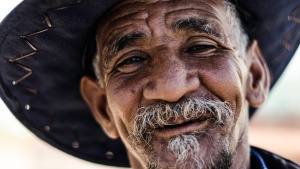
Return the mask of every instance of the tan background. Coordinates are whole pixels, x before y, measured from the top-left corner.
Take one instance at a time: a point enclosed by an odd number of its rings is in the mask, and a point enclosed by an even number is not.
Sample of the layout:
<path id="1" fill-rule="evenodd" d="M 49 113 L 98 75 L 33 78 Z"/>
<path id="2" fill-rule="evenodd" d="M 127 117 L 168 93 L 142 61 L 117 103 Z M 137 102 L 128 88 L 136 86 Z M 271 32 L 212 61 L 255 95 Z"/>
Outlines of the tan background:
<path id="1" fill-rule="evenodd" d="M 274 88 L 263 108 L 259 110 L 250 122 L 250 144 L 263 148 L 281 155 L 287 158 L 291 159 L 300 164 L 300 83 L 300 48 L 285 73 L 283 77 Z M 19 123 L 10 113 L 0 99 L 0 168 L 25 169 L 106 169 L 110 169 L 115 168 L 90 163 L 84 161 L 63 153 L 41 141 L 32 134 Z M 20 0 L 0 0 L 0 21 Z"/>

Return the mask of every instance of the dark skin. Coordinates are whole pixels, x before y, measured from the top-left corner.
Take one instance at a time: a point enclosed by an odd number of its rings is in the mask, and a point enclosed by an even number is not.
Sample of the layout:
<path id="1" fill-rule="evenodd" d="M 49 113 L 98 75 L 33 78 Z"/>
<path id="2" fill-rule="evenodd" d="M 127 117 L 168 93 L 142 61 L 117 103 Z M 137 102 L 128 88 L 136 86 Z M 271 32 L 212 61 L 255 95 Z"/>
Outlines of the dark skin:
<path id="1" fill-rule="evenodd" d="M 195 1 L 191 0 L 179 1 L 152 1 L 126 0 L 113 7 L 100 22 L 97 34 L 97 44 L 100 61 L 101 74 L 104 87 L 100 87 L 97 81 L 88 77 L 83 77 L 81 81 L 81 92 L 84 99 L 90 108 L 96 120 L 110 138 L 121 138 L 128 150 L 128 154 L 132 168 L 144 168 L 147 164 L 147 154 L 141 154 L 142 148 L 133 149 L 129 136 L 133 129 L 133 122 L 139 108 L 144 107 L 159 101 L 174 103 L 185 97 L 195 98 L 202 97 L 218 101 L 227 101 L 234 113 L 234 121 L 232 126 L 225 126 L 222 131 L 208 131 L 213 140 L 224 139 L 230 143 L 230 151 L 233 155 L 232 168 L 250 167 L 248 136 L 248 105 L 257 107 L 262 104 L 267 96 L 269 88 L 269 72 L 255 40 L 247 46 L 246 56 L 238 56 L 238 37 L 233 33 L 233 29 L 226 18 L 224 1 L 214 1 L 207 0 Z M 205 129 L 209 123 L 204 122 L 200 125 L 190 125 L 166 131 L 154 131 L 154 135 L 157 139 L 151 143 L 156 152 L 160 157 L 162 168 L 174 164 L 175 160 L 168 152 L 162 152 L 163 142 L 175 136 Z M 217 158 L 216 154 L 221 148 L 218 144 L 212 141 L 202 140 L 203 153 L 208 158 L 203 161 Z"/>

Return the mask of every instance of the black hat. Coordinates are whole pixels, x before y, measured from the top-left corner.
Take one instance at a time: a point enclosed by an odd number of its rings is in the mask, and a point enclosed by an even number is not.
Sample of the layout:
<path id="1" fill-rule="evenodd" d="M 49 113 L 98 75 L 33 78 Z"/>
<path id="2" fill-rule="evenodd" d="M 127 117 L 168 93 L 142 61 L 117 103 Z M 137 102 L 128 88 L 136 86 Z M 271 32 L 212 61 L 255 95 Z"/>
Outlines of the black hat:
<path id="1" fill-rule="evenodd" d="M 40 138 L 57 148 L 74 156 L 93 162 L 107 165 L 122 166 L 129 166 L 127 155 L 125 148 L 120 140 L 112 140 L 107 137 L 95 121 L 80 95 L 79 84 L 81 77 L 85 74 L 92 75 L 89 64 L 91 57 L 95 51 L 94 34 L 97 22 L 104 12 L 120 0 L 25 0 L 3 20 L 0 26 L 0 96 L 14 115 L 30 130 Z M 273 86 L 289 62 L 300 42 L 300 0 L 236 0 L 238 10 L 249 29 L 250 38 L 257 39 L 262 52 L 271 72 L 271 86 Z"/>

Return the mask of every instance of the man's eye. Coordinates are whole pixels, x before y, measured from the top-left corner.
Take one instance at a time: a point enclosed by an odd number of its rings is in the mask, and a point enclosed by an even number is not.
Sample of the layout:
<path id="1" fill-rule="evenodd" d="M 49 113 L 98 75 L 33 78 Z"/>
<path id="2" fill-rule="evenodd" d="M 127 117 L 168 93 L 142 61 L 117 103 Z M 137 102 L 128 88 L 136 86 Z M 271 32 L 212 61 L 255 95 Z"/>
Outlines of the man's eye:
<path id="1" fill-rule="evenodd" d="M 138 56 L 135 56 L 128 58 L 122 61 L 118 64 L 117 64 L 115 68 L 119 71 L 123 73 L 130 73 L 135 71 L 140 68 L 143 64 L 145 60 L 145 58 L 143 57 Z"/>
<path id="2" fill-rule="evenodd" d="M 127 65 L 142 61 L 143 59 L 143 58 L 136 56 L 129 58 L 125 60 L 120 64 L 124 65 Z"/>
<path id="3" fill-rule="evenodd" d="M 206 45 L 200 44 L 202 45 L 195 45 L 187 49 L 186 52 L 191 53 L 206 53 L 211 52 L 217 48 L 216 46 L 212 45 Z"/>

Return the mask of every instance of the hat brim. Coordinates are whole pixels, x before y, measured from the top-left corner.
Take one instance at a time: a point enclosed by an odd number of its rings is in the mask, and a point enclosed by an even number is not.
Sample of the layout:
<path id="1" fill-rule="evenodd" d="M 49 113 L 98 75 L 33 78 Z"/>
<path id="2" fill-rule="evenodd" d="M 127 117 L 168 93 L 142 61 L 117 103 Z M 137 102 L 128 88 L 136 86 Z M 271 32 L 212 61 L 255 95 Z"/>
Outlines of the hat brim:
<path id="1" fill-rule="evenodd" d="M 25 126 L 42 139 L 57 148 L 74 156 L 93 162 L 107 165 L 120 166 L 129 166 L 127 155 L 125 148 L 120 140 L 112 140 L 107 137 L 93 118 L 89 110 L 81 98 L 79 91 L 79 85 L 80 79 L 84 74 L 89 73 L 83 64 L 83 57 L 85 53 L 87 44 L 95 29 L 98 20 L 105 11 L 119 1 L 117 0 L 95 1 L 88 0 L 84 1 L 72 0 L 54 0 L 48 1 L 33 0 L 22 2 L 0 25 L 0 96 L 12 112 Z M 300 27 L 299 23 L 300 9 L 300 0 L 282 0 L 254 1 L 240 0 L 236 3 L 250 14 L 255 21 L 254 28 L 250 33 L 252 38 L 257 39 L 260 47 L 271 72 L 271 86 L 273 86 L 292 57 L 300 41 Z"/>

